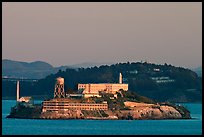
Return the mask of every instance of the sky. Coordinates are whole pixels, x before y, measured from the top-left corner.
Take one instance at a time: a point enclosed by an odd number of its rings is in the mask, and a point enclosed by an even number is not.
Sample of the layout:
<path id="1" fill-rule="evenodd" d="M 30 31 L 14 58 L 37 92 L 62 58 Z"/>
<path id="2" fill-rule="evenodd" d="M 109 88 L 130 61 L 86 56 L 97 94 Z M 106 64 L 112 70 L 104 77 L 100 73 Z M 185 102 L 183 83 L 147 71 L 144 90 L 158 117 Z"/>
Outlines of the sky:
<path id="1" fill-rule="evenodd" d="M 37 61 L 44 61 L 49 63 L 54 66 L 79 64 L 84 62 L 107 63 L 132 62 L 144 61 L 152 63 L 161 64 L 165 63 L 183 67 L 194 68 L 202 65 L 202 2 L 170 3 L 165 2 L 161 3 L 157 2 L 152 3 L 148 2 L 127 2 L 109 3 L 73 2 L 60 3 L 54 2 L 41 3 L 23 2 L 3 2 L 2 7 L 2 58 L 7 59 L 30 62 Z"/>

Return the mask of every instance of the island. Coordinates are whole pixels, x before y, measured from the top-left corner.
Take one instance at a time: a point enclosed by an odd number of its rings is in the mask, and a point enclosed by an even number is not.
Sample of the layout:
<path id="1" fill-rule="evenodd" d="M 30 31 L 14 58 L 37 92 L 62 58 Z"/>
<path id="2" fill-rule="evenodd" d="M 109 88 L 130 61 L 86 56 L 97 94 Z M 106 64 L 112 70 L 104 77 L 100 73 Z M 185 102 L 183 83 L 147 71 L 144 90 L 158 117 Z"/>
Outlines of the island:
<path id="1" fill-rule="evenodd" d="M 14 118 L 37 119 L 83 119 L 114 120 L 118 120 L 116 119 L 125 120 L 164 119 L 191 119 L 190 112 L 183 106 L 174 104 L 169 102 L 157 102 L 153 100 L 146 97 L 140 95 L 135 92 L 128 90 L 128 84 L 122 83 L 122 75 L 120 72 L 119 77 L 119 83 L 98 83 L 78 84 L 78 91 L 71 93 L 66 93 L 64 90 L 64 78 L 60 77 L 57 77 L 54 92 L 54 98 L 49 99 L 45 100 L 40 104 L 34 104 L 33 97 L 21 97 L 19 100 L 19 82 L 17 82 L 17 99 L 16 106 L 12 107 L 10 113 L 6 118 Z"/>

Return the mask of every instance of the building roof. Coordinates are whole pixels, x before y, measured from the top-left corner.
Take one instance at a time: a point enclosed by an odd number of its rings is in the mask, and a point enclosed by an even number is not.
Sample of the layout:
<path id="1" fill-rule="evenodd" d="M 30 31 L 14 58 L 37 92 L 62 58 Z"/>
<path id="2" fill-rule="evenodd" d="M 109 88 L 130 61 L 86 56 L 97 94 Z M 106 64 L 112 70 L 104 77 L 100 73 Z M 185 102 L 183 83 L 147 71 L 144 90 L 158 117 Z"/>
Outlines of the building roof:
<path id="1" fill-rule="evenodd" d="M 32 99 L 32 97 L 26 96 L 19 98 L 22 99 L 28 100 Z"/>
<path id="2" fill-rule="evenodd" d="M 123 85 L 124 84 L 128 84 L 126 83 L 78 83 L 78 85 L 81 84 L 119 84 Z"/>

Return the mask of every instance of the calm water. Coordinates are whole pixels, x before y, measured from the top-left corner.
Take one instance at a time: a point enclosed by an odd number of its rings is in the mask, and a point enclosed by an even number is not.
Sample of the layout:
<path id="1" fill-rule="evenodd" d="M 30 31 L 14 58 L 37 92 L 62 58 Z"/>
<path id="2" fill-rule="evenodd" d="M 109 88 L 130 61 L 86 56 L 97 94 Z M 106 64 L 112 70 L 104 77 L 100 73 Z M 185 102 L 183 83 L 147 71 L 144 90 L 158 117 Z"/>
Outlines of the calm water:
<path id="1" fill-rule="evenodd" d="M 5 118 L 10 112 L 10 108 L 15 105 L 15 101 L 9 100 L 2 100 L 2 134 L 5 135 L 23 134 L 30 135 L 39 135 L 43 134 L 56 135 L 111 135 L 168 135 L 186 135 L 184 134 L 193 135 L 202 135 L 202 104 L 184 104 L 191 112 L 191 116 L 196 119 L 186 120 L 43 120 L 21 119 L 9 119 Z"/>

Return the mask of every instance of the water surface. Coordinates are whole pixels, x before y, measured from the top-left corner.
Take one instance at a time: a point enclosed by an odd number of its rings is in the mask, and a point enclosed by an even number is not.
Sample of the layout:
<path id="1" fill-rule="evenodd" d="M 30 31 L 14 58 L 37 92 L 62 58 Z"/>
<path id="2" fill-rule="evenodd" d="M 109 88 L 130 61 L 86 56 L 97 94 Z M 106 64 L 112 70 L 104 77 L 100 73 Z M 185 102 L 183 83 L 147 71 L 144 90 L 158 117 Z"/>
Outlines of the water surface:
<path id="1" fill-rule="evenodd" d="M 11 119 L 5 118 L 10 112 L 10 108 L 15 105 L 15 101 L 11 100 L 2 100 L 2 134 L 5 135 L 202 135 L 202 104 L 197 104 L 187 103 L 182 105 L 186 106 L 190 111 L 193 119 L 183 120 L 124 120 L 58 120 L 24 119 Z M 34 101 L 38 103 L 42 101 Z"/>

